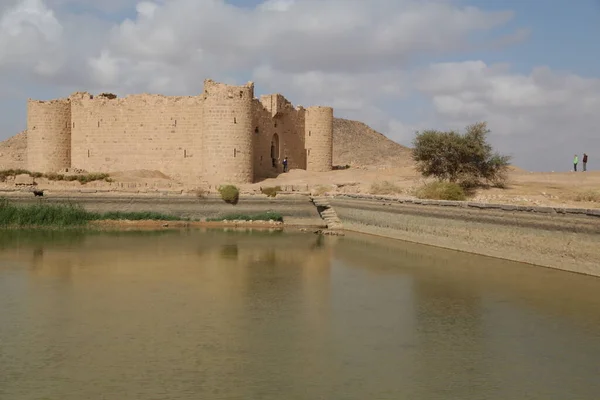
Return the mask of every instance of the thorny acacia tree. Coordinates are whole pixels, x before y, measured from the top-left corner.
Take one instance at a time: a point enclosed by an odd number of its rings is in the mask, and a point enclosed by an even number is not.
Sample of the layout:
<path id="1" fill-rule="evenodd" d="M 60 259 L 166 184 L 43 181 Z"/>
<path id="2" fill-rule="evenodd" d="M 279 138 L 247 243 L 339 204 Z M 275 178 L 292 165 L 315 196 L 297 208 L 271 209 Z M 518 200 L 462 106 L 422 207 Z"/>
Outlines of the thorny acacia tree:
<path id="1" fill-rule="evenodd" d="M 501 187 L 506 181 L 510 157 L 498 154 L 487 141 L 488 130 L 486 122 L 481 122 L 467 126 L 465 135 L 454 131 L 445 132 L 433 130 L 418 132 L 413 142 L 412 156 L 417 165 L 417 170 L 425 177 L 435 177 L 439 179 L 459 184 L 464 187 L 471 187 L 480 185 L 484 182 Z"/>

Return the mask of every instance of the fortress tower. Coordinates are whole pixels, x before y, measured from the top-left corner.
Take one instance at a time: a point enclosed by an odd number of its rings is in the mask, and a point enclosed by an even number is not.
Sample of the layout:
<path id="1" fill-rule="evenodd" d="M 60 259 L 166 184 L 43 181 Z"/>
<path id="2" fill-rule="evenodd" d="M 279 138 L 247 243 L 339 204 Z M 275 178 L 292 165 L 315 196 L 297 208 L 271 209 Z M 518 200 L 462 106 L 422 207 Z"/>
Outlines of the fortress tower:
<path id="1" fill-rule="evenodd" d="M 205 180 L 212 183 L 234 184 L 245 183 L 250 183 L 254 181 L 253 111 L 254 86 L 252 82 L 242 86 L 233 86 L 215 82 L 211 80 L 204 81 L 203 132 L 202 156 Z"/>
<path id="2" fill-rule="evenodd" d="M 333 109 L 330 107 L 307 107 L 305 114 L 305 143 L 307 159 L 306 170 L 314 172 L 323 172 L 332 170 L 333 136 Z"/>
<path id="3" fill-rule="evenodd" d="M 45 101 L 28 100 L 27 107 L 27 167 L 30 171 L 39 172 L 54 172 L 71 166 L 71 102 L 67 99 Z"/>

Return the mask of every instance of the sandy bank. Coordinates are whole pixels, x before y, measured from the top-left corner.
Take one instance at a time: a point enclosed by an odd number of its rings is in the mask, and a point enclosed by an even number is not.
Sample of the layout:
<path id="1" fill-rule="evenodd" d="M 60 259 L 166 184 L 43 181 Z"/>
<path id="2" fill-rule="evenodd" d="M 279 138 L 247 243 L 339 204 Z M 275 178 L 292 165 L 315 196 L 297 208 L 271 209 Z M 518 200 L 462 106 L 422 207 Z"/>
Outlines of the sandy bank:
<path id="1" fill-rule="evenodd" d="M 133 230 L 145 230 L 195 228 L 242 228 L 265 229 L 283 229 L 283 223 L 275 221 L 171 221 L 149 220 L 101 220 L 89 222 L 88 226 L 92 228 L 106 229 Z"/>
<path id="2" fill-rule="evenodd" d="M 514 208 L 490 208 L 468 207 L 463 203 L 450 206 L 401 203 L 387 200 L 363 199 L 337 197 L 329 200 L 344 225 L 344 229 L 445 248 L 490 256 L 574 272 L 600 276 L 600 262 L 598 247 L 600 240 L 600 217 L 582 210 L 577 213 L 561 213 L 539 208 L 538 212 Z"/>

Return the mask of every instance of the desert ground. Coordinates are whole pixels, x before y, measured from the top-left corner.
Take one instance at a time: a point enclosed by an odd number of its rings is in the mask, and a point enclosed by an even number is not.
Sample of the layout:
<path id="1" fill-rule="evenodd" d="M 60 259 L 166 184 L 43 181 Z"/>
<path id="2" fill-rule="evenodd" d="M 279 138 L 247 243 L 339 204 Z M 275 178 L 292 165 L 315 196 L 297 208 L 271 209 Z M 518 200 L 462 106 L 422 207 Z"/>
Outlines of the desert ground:
<path id="1" fill-rule="evenodd" d="M 293 170 L 264 181 L 240 186 L 243 192 L 259 192 L 261 188 L 279 186 L 284 190 L 305 191 L 320 193 L 355 193 L 389 195 L 403 197 L 412 197 L 414 190 L 427 182 L 416 171 L 410 157 L 410 149 L 390 140 L 384 135 L 359 122 L 335 118 L 334 123 L 334 147 L 333 162 L 335 166 L 350 167 L 323 173 L 313 173 L 302 170 Z M 600 171 L 576 172 L 530 172 L 511 166 L 507 188 L 478 189 L 469 200 L 478 202 L 546 206 L 555 206 L 589 208 L 600 208 Z M 110 171 L 111 182 L 93 182 L 83 185 L 92 189 L 117 190 L 130 189 L 144 191 L 165 189 L 187 191 L 216 189 L 204 187 L 202 182 L 186 183 L 180 182 L 158 171 Z M 0 143 L 0 170 L 26 168 L 26 132 L 22 132 Z M 83 187 L 79 182 L 58 182 L 35 178 L 36 187 L 50 192 Z M 9 178 L 1 187 L 13 187 L 18 183 Z"/>
<path id="2" fill-rule="evenodd" d="M 521 205 L 556 206 L 594 208 L 600 206 L 600 171 L 552 173 L 529 172 L 512 167 L 506 188 L 501 188 L 478 189 L 470 199 L 472 201 L 490 203 L 503 203 Z M 413 167 L 383 167 L 379 168 L 367 167 L 359 167 L 317 174 L 312 174 L 302 170 L 293 170 L 274 179 L 270 179 L 253 185 L 248 185 L 248 189 L 259 187 L 275 186 L 306 185 L 310 188 L 333 193 L 353 193 L 382 194 L 406 197 L 411 197 L 414 190 L 428 181 L 422 178 Z M 585 201 L 589 199 L 595 199 L 595 201 Z"/>

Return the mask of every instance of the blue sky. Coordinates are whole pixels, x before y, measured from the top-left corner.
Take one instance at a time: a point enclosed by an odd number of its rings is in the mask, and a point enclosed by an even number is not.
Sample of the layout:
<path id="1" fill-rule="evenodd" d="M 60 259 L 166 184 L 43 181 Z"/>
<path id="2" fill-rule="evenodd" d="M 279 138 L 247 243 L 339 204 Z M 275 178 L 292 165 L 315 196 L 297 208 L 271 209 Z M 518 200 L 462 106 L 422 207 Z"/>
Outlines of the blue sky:
<path id="1" fill-rule="evenodd" d="M 461 3 L 474 5 L 490 10 L 512 10 L 515 14 L 513 21 L 507 25 L 507 29 L 522 28 L 530 30 L 530 35 L 528 39 L 519 45 L 509 47 L 500 52 L 484 52 L 470 56 L 498 62 L 512 62 L 517 72 L 526 72 L 535 66 L 542 65 L 548 65 L 554 69 L 569 71 L 585 76 L 592 77 L 597 76 L 600 69 L 600 0 L 577 0 L 573 1 L 559 0 L 489 0 L 479 0 Z"/>
<path id="2" fill-rule="evenodd" d="M 534 170 L 567 170 L 573 153 L 600 154 L 600 112 L 600 4 L 599 0 L 560 1 L 410 0 L 264 0 L 228 0 L 176 0 L 139 7 L 137 0 L 8 0 L 0 6 L 0 105 L 6 113 L 0 121 L 0 140 L 26 128 L 26 98 L 50 99 L 78 90 L 113 91 L 121 96 L 142 91 L 169 94 L 197 94 L 204 78 L 235 82 L 256 81 L 256 94 L 280 92 L 297 105 L 325 104 L 334 106 L 336 116 L 363 121 L 402 144 L 409 145 L 417 129 L 459 129 L 472 122 L 487 120 L 492 132 L 490 138 L 500 151 L 513 155 L 516 164 Z"/>

